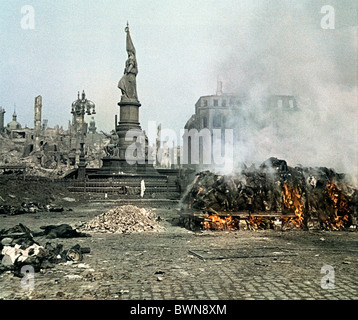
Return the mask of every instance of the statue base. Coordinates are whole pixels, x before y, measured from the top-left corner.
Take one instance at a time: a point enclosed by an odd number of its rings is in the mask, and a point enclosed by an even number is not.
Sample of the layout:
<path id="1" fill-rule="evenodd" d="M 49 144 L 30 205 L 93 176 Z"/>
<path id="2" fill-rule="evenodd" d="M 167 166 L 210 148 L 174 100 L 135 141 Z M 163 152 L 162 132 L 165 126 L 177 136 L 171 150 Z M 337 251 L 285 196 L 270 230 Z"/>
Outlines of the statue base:
<path id="1" fill-rule="evenodd" d="M 130 164 L 125 160 L 118 157 L 105 157 L 101 159 L 102 161 L 102 166 L 100 169 L 101 173 L 113 174 L 134 173 L 148 173 L 153 174 L 157 173 L 153 165 L 153 163 L 149 163 L 139 164 L 141 163 Z"/>
<path id="2" fill-rule="evenodd" d="M 129 99 L 123 96 L 118 104 L 120 108 L 120 121 L 116 125 L 115 129 L 118 136 L 118 150 L 116 150 L 115 156 L 109 155 L 101 159 L 102 161 L 102 166 L 99 170 L 101 175 L 132 174 L 158 174 L 153 165 L 154 161 L 148 160 L 147 154 L 148 150 L 148 140 L 144 132 L 141 128 L 139 121 L 139 108 L 141 105 L 139 101 L 135 99 Z M 127 149 L 130 148 L 136 148 L 139 140 L 145 148 L 139 150 Z M 142 151 L 143 157 L 137 157 L 133 154 L 133 150 L 135 155 Z M 129 153 L 128 150 L 132 150 Z"/>

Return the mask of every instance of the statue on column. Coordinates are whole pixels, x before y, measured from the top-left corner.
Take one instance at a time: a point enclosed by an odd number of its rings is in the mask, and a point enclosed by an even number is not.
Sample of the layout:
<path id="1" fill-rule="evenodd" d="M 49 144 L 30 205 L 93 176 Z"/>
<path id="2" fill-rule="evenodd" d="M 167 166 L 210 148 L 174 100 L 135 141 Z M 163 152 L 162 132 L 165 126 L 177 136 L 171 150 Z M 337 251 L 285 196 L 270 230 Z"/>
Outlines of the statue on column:
<path id="1" fill-rule="evenodd" d="M 136 86 L 136 77 L 138 72 L 138 68 L 136 58 L 136 51 L 132 42 L 129 30 L 128 23 L 126 28 L 124 29 L 127 34 L 126 45 L 127 55 L 128 53 L 128 58 L 125 65 L 124 74 L 120 80 L 117 87 L 121 90 L 122 94 L 122 99 L 129 100 L 133 100 L 138 101 Z"/>

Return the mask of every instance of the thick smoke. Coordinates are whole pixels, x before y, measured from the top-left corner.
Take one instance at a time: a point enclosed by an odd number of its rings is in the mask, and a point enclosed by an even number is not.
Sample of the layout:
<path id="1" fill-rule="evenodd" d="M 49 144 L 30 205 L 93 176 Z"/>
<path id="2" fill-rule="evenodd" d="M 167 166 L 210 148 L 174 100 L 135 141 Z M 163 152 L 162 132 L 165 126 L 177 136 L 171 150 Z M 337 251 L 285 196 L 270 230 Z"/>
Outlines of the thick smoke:
<path id="1" fill-rule="evenodd" d="M 292 166 L 300 164 L 304 166 L 325 166 L 349 174 L 358 181 L 357 90 L 357 47 L 356 43 L 357 27 L 345 25 L 337 20 L 341 7 L 336 8 L 336 28 L 332 30 L 321 29 L 320 20 L 324 15 L 320 13 L 320 6 L 292 6 L 292 2 L 278 2 L 268 1 L 257 10 L 247 26 L 231 37 L 230 44 L 231 51 L 229 56 L 219 68 L 226 92 L 230 91 L 242 97 L 242 120 L 235 119 L 231 125 L 240 133 L 241 137 L 235 148 L 235 161 L 249 164 L 262 162 L 272 156 L 284 159 Z M 291 113 L 285 112 L 271 112 L 267 110 L 266 98 L 273 94 L 292 95 L 296 97 L 299 111 Z"/>

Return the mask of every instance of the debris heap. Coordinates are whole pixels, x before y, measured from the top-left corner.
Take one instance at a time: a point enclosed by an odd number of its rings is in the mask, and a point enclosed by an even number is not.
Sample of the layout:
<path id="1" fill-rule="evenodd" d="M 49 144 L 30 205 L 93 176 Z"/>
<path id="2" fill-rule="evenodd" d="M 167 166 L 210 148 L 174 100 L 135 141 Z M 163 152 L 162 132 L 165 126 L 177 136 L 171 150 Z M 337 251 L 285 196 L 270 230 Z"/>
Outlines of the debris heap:
<path id="1" fill-rule="evenodd" d="M 159 219 L 153 212 L 147 209 L 138 207 L 131 205 L 126 205 L 124 206 L 120 206 L 103 213 L 81 226 L 80 229 L 86 231 L 116 233 L 127 233 L 146 232 L 150 231 L 155 232 L 159 232 L 165 229 L 158 223 Z"/>
<path id="2" fill-rule="evenodd" d="M 7 271 L 12 271 L 16 277 L 23 277 L 22 267 L 27 266 L 32 266 L 34 272 L 38 272 L 42 269 L 52 268 L 56 264 L 67 261 L 82 261 L 84 253 L 90 253 L 90 248 L 83 248 L 78 244 L 66 250 L 63 250 L 63 244 L 58 244 L 54 248 L 49 241 L 43 246 L 34 239 L 33 237 L 44 236 L 48 239 L 52 239 L 56 237 L 61 238 L 83 237 L 88 235 L 78 232 L 68 225 L 65 224 L 57 226 L 45 226 L 40 228 L 46 231 L 35 233 L 21 223 L 11 228 L 0 230 L 0 273 Z"/>
<path id="3" fill-rule="evenodd" d="M 337 173 L 332 169 L 321 167 L 317 168 L 305 167 L 289 167 L 285 161 L 273 157 L 261 164 L 259 168 L 252 166 L 248 168 L 244 167 L 241 172 L 234 175 L 220 175 L 207 171 L 199 172 L 193 182 L 188 188 L 182 199 L 182 210 L 198 210 L 210 215 L 209 219 L 215 219 L 224 211 L 228 217 L 230 213 L 247 212 L 251 221 L 258 225 L 267 220 L 255 216 L 272 214 L 281 215 L 282 219 L 296 227 L 303 228 L 309 227 L 313 224 L 318 224 L 321 229 L 337 230 L 346 228 L 355 223 L 358 209 L 358 191 L 349 180 L 346 175 Z M 232 224 L 232 217 L 229 217 L 230 222 Z"/>

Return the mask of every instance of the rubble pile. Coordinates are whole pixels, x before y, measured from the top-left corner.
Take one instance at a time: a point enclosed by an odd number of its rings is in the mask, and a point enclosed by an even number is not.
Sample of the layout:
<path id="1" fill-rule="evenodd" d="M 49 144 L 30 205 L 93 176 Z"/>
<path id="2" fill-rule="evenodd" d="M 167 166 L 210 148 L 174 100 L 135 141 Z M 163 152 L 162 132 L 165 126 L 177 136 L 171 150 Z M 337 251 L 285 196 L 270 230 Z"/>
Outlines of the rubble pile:
<path id="1" fill-rule="evenodd" d="M 38 162 L 36 154 L 30 156 L 21 158 L 21 163 L 26 166 L 26 171 L 28 175 L 44 177 L 52 178 L 55 177 L 60 178 L 70 171 L 74 169 L 74 166 L 70 166 L 64 163 L 52 161 L 48 164 L 44 165 Z"/>
<path id="2" fill-rule="evenodd" d="M 67 261 L 82 261 L 84 253 L 90 253 L 90 248 L 83 248 L 78 244 L 66 250 L 63 250 L 63 244 L 58 244 L 54 248 L 49 241 L 44 246 L 37 242 L 33 237 L 44 236 L 49 239 L 57 238 L 81 237 L 89 235 L 78 232 L 68 225 L 52 226 L 43 226 L 44 232 L 35 233 L 21 223 L 11 228 L 0 230 L 0 273 L 7 271 L 12 271 L 15 276 L 23 277 L 22 267 L 27 266 L 31 266 L 36 273 L 43 269 L 51 268 L 56 264 Z"/>
<path id="3" fill-rule="evenodd" d="M 26 166 L 26 171 L 27 175 L 34 176 L 51 178 L 56 177 L 62 177 L 66 173 L 75 167 L 61 161 L 55 161 L 48 153 L 43 150 L 40 152 L 33 152 L 29 155 L 26 154 L 26 144 L 23 140 L 18 141 L 15 139 L 10 139 L 5 137 L 0 134 L 0 143 L 1 147 L 0 154 L 0 164 L 5 165 L 19 165 Z"/>
<path id="4" fill-rule="evenodd" d="M 333 230 L 346 228 L 355 223 L 358 209 L 358 191 L 344 174 L 337 173 L 332 169 L 321 167 L 317 168 L 305 167 L 289 167 L 286 161 L 271 157 L 257 168 L 255 166 L 245 167 L 237 175 L 220 175 L 207 171 L 199 172 L 193 182 L 188 188 L 182 199 L 182 209 L 194 209 L 203 211 L 214 216 L 220 212 L 247 212 L 251 215 L 258 213 L 281 213 L 283 219 L 295 226 L 301 228 L 310 227 L 314 224 L 319 224 L 319 228 Z M 267 219 L 249 217 L 251 221 L 256 224 L 264 223 Z M 294 214 L 294 218 L 285 218 L 285 214 Z"/>
<path id="5" fill-rule="evenodd" d="M 163 231 L 164 229 L 158 222 L 159 218 L 151 211 L 147 209 L 138 207 L 131 205 L 123 205 L 125 206 L 120 206 L 101 214 L 90 221 L 82 225 L 79 229 L 85 231 L 117 233 L 125 233 L 148 232 L 148 231 L 155 232 Z"/>
<path id="6" fill-rule="evenodd" d="M 23 153 L 23 146 L 18 144 L 11 140 L 5 137 L 0 134 L 0 146 L 1 144 L 0 153 L 0 163 L 7 163 L 20 164 L 21 160 L 20 159 Z"/>

